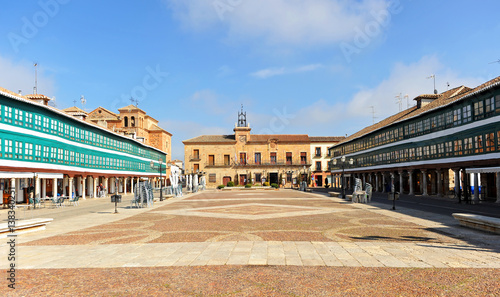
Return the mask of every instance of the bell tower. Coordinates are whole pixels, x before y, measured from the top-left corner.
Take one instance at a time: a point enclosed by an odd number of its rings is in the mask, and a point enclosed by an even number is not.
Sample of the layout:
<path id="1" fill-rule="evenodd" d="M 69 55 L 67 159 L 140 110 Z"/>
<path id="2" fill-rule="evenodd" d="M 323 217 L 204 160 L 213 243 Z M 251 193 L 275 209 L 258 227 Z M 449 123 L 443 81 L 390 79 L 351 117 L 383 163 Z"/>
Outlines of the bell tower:
<path id="1" fill-rule="evenodd" d="M 238 121 L 235 125 L 235 127 L 233 131 L 235 132 L 235 140 L 239 143 L 243 144 L 250 140 L 250 133 L 251 129 L 248 123 L 247 124 L 246 113 L 243 109 L 243 105 L 242 104 L 241 109 L 241 110 L 238 114 Z"/>

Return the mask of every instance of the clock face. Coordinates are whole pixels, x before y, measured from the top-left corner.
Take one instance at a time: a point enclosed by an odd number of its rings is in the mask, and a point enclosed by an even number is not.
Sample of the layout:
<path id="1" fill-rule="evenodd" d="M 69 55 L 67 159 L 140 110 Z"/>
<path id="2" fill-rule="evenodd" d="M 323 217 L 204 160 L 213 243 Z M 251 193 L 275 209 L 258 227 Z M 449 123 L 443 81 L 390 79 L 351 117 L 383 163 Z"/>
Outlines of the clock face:
<path id="1" fill-rule="evenodd" d="M 246 136 L 243 135 L 239 137 L 239 141 L 242 142 L 246 142 Z"/>

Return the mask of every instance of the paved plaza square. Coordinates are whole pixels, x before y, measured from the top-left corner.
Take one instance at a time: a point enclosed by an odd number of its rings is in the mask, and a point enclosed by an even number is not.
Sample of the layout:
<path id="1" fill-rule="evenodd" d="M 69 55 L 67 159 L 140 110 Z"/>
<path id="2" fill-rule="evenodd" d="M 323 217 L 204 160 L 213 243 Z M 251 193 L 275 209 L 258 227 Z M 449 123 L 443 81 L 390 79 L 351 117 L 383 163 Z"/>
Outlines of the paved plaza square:
<path id="1" fill-rule="evenodd" d="M 141 295 L 188 296 L 192 295 L 277 296 L 330 296 L 469 295 L 500 295 L 500 254 L 498 248 L 498 236 L 460 227 L 449 218 L 403 209 L 395 212 L 377 204 L 354 204 L 338 198 L 331 198 L 324 195 L 290 190 L 268 191 L 208 191 L 155 203 L 154 207 L 138 209 L 130 207 L 127 199 L 120 205 L 118 214 L 113 214 L 112 204 L 102 199 L 83 201 L 80 206 L 55 209 L 48 208 L 28 211 L 25 216 L 54 217 L 46 230 L 19 235 L 17 288 L 14 296 L 77 295 Z M 0 259 L 1 267 L 7 267 L 7 257 Z M 13 294 L 2 286 L 3 293 Z M 8 250 L 3 243 L 1 249 Z"/>

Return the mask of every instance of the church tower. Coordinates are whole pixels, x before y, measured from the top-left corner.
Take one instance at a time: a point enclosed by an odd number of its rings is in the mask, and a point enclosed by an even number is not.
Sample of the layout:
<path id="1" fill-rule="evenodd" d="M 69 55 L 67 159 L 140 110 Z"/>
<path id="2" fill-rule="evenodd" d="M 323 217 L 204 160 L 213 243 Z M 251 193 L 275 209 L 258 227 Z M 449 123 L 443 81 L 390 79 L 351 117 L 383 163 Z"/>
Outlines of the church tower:
<path id="1" fill-rule="evenodd" d="M 244 144 L 248 141 L 250 140 L 250 133 L 251 129 L 248 123 L 247 124 L 246 113 L 243 109 L 243 104 L 241 107 L 241 112 L 238 112 L 238 121 L 235 126 L 236 127 L 232 130 L 235 132 L 235 139 L 237 143 Z"/>

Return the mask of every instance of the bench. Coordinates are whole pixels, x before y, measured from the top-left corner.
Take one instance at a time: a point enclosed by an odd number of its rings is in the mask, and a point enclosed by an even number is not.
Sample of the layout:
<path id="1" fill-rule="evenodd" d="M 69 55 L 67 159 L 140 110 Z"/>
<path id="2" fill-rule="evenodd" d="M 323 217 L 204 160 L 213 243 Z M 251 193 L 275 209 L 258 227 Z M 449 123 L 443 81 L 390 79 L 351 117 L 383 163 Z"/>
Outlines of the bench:
<path id="1" fill-rule="evenodd" d="M 336 192 L 328 192 L 329 196 L 332 197 L 340 197 L 340 194 L 342 193 Z"/>
<path id="2" fill-rule="evenodd" d="M 14 229 L 17 234 L 25 233 L 42 230 L 45 230 L 46 225 L 50 223 L 54 219 L 50 218 L 46 218 L 42 219 L 38 218 L 38 219 L 23 220 L 17 221 L 16 220 Z M 6 238 L 8 234 L 11 234 L 10 229 L 7 222 L 0 224 L 0 238 Z"/>
<path id="3" fill-rule="evenodd" d="M 452 213 L 453 217 L 458 220 L 461 226 L 472 228 L 485 231 L 490 232 L 497 234 L 500 234 L 500 218 L 497 218 L 479 215 L 463 213 Z"/>

